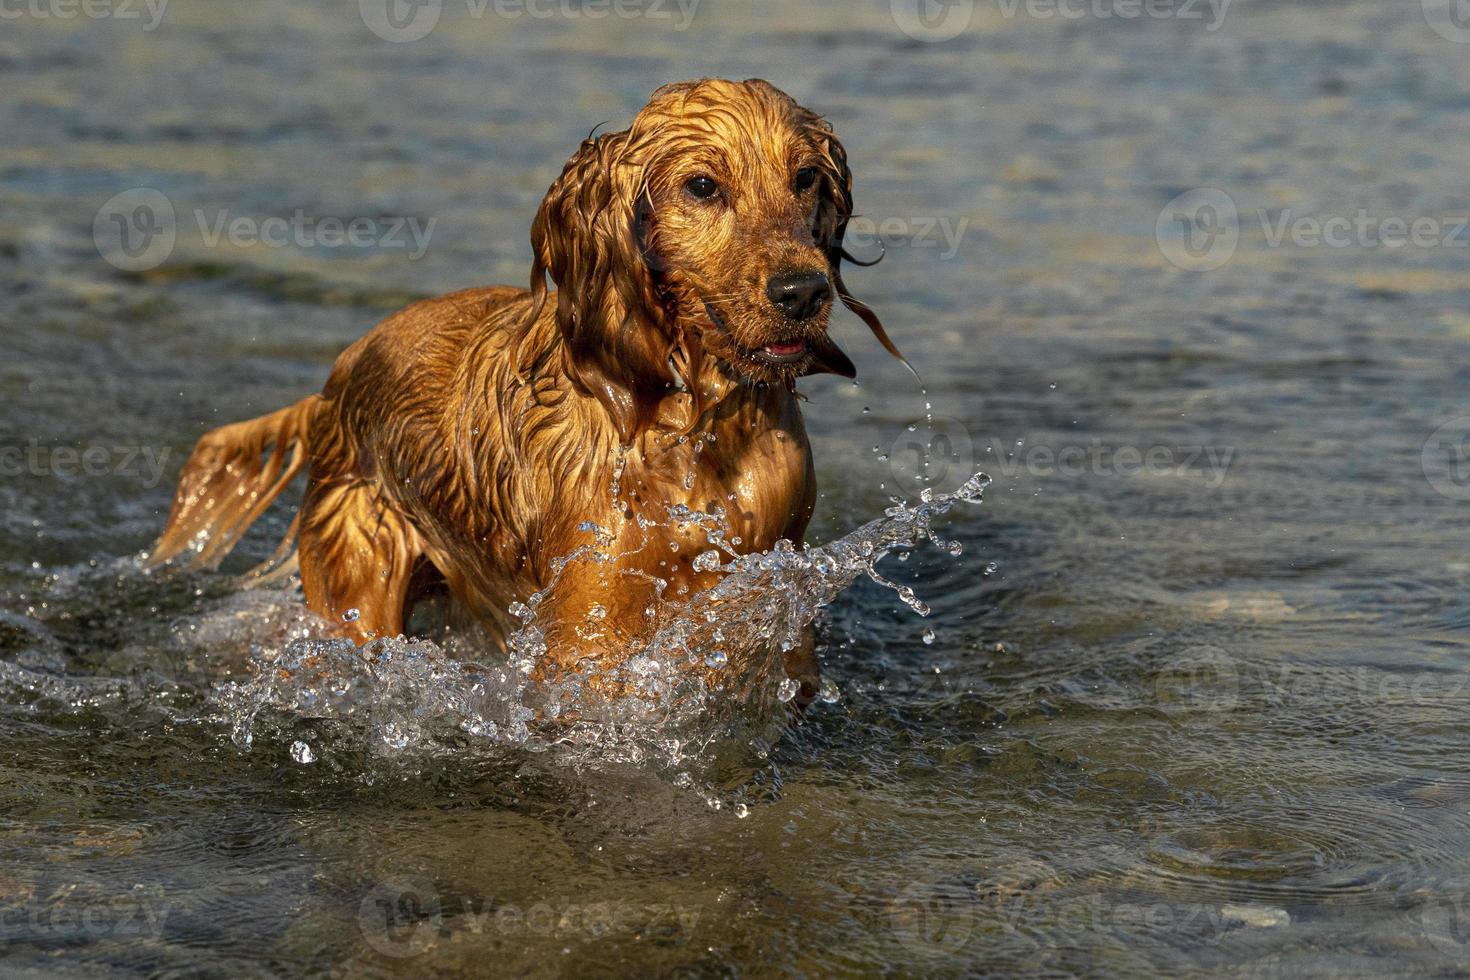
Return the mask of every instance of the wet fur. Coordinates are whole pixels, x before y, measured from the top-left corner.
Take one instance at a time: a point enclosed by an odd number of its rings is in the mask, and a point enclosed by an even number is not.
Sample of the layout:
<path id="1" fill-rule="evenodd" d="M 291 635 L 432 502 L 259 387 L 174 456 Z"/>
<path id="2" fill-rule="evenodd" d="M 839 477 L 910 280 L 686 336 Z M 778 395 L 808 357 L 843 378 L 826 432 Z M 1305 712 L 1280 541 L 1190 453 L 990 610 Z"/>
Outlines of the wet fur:
<path id="1" fill-rule="evenodd" d="M 505 609 L 549 585 L 557 559 L 590 542 L 582 522 L 591 521 L 612 534 L 600 547 L 618 559 L 568 563 L 538 618 L 548 633 L 548 671 L 574 667 L 587 655 L 607 665 L 640 639 L 655 579 L 666 580 L 669 595 L 711 587 L 717 576 L 693 571 L 689 560 L 710 546 L 699 528 L 639 527 L 637 514 L 665 522 L 670 505 L 726 512 L 730 536 L 745 553 L 803 537 L 816 495 L 813 461 L 794 387 L 800 375 L 824 371 L 851 374 L 851 365 L 826 334 L 830 298 L 818 318 L 788 323 L 763 294 L 767 277 L 787 269 L 818 269 L 891 348 L 871 312 L 847 295 L 839 270 L 852 193 L 845 152 L 825 122 L 764 81 L 704 81 L 660 88 L 627 130 L 586 139 L 550 189 L 534 221 L 531 288 L 474 288 L 411 306 L 381 323 L 341 354 L 323 391 L 271 415 L 215 430 L 204 437 L 185 466 L 167 526 L 152 551 L 152 562 L 213 567 L 298 472 L 308 470 L 308 489 L 292 531 L 308 606 L 357 642 L 400 634 L 417 598 L 440 583 L 498 639 L 515 627 Z M 694 172 L 718 174 L 726 206 L 716 211 L 684 194 L 685 183 Z M 807 342 L 810 355 L 793 365 L 767 365 L 749 352 L 793 337 Z M 808 647 L 787 655 L 787 669 L 811 690 L 817 672 Z M 793 191 L 790 174 L 804 165 L 817 168 L 817 186 L 805 194 Z M 608 613 L 589 628 L 594 603 Z"/>

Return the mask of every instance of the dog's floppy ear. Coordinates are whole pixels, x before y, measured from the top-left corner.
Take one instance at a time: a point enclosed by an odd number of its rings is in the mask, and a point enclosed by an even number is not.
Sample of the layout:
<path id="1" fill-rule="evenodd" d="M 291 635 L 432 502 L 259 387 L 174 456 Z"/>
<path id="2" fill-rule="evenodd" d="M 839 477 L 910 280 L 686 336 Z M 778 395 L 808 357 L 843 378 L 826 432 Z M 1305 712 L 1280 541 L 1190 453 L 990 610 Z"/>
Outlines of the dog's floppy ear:
<path id="1" fill-rule="evenodd" d="M 843 259 L 848 257 L 843 242 L 847 226 L 853 212 L 852 179 L 845 149 L 826 122 L 813 114 L 808 123 L 814 130 L 819 145 L 825 144 L 825 159 L 821 168 L 821 185 L 814 229 L 814 238 L 827 255 L 833 287 L 844 305 L 863 320 L 888 352 L 908 366 L 907 361 L 887 335 L 876 313 L 869 307 L 851 295 L 842 279 L 840 268 Z M 851 378 L 856 372 L 843 354 L 840 362 L 828 370 Z"/>
<path id="2" fill-rule="evenodd" d="M 547 297 L 547 277 L 557 287 L 556 320 L 568 352 L 568 367 L 574 383 L 605 406 L 624 445 L 629 444 L 651 416 L 653 408 L 643 391 L 668 380 L 668 344 L 659 328 L 660 308 L 640 241 L 638 200 L 646 194 L 642 165 L 630 151 L 628 131 L 586 138 L 547 193 L 533 223 L 532 318 L 539 316 Z"/>

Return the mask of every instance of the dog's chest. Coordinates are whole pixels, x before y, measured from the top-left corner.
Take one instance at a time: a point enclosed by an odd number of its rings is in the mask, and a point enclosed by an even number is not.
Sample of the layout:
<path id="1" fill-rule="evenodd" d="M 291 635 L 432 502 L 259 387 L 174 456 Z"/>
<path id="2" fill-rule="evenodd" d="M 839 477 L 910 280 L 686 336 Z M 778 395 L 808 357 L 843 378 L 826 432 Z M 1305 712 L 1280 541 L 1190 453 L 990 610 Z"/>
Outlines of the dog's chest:
<path id="1" fill-rule="evenodd" d="M 647 517 L 651 537 L 663 537 L 671 553 L 702 542 L 708 548 L 704 526 L 712 524 L 738 552 L 770 549 L 780 537 L 799 537 L 804 530 L 815 491 L 810 448 L 798 413 L 793 410 L 773 417 L 768 414 L 730 418 L 701 432 L 685 436 L 665 434 L 645 440 L 627 469 L 628 502 Z M 717 520 L 699 520 L 695 527 L 682 530 L 668 520 L 669 509 L 681 507 Z"/>

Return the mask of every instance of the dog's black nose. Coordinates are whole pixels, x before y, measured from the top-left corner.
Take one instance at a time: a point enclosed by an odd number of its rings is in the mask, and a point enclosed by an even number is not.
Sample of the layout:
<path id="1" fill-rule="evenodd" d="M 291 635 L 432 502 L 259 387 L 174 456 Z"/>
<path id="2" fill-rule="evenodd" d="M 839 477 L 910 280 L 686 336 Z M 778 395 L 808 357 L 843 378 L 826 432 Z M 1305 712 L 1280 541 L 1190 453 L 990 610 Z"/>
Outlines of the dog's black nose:
<path id="1" fill-rule="evenodd" d="M 829 284 L 827 276 L 820 272 L 804 272 L 774 276 L 768 281 L 767 294 L 772 303 L 791 319 L 800 321 L 809 319 L 818 312 L 829 293 Z"/>

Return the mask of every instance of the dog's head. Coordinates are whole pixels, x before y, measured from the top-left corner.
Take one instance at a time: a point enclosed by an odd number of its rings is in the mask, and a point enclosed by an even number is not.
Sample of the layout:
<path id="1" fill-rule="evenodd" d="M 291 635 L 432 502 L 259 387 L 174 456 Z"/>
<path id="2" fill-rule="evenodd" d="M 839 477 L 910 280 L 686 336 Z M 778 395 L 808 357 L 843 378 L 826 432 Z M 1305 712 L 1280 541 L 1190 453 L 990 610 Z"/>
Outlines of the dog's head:
<path id="1" fill-rule="evenodd" d="M 848 295 L 839 273 L 845 228 L 852 212 L 851 177 L 843 147 L 826 122 L 765 81 L 701 80 L 659 88 L 627 130 L 587 139 L 549 191 L 534 222 L 532 287 L 538 312 L 546 295 L 546 276 L 557 286 L 557 317 L 578 383 L 605 403 L 626 442 L 647 417 L 650 401 L 676 381 L 672 364 L 688 377 L 698 377 L 707 358 L 714 358 L 736 380 L 794 386 L 797 377 L 822 371 L 853 377 L 854 366 L 827 334 L 834 298 L 840 298 L 866 321 L 890 351 L 897 355 L 872 312 Z"/>

